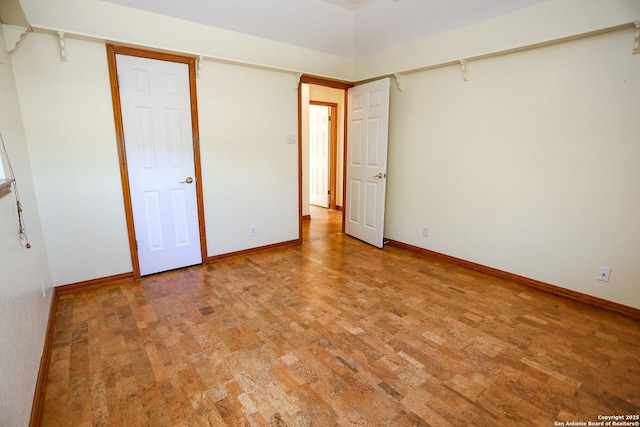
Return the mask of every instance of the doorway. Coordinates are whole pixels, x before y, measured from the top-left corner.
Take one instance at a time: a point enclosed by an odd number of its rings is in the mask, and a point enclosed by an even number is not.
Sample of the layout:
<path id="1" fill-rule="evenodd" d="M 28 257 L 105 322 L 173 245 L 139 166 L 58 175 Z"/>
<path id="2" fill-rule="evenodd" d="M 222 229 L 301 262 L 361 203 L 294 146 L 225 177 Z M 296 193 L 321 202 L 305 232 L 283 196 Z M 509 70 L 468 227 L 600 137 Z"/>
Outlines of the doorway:
<path id="1" fill-rule="evenodd" d="M 324 237 L 344 231 L 344 222 L 343 213 L 345 140 L 346 106 L 346 91 L 352 84 L 302 76 L 299 87 L 299 106 L 300 150 L 299 154 L 300 174 L 300 235 L 301 242 Z M 313 149 L 310 132 L 310 108 L 313 106 L 325 107 L 331 118 L 328 132 L 329 140 L 328 155 L 326 172 L 320 172 L 323 168 L 313 170 L 311 163 Z M 319 202 L 317 198 L 313 200 L 311 186 L 313 182 L 315 189 L 321 189 L 323 185 L 318 185 L 319 176 L 326 173 L 326 201 Z M 320 196 L 322 191 L 318 190 L 315 197 Z"/>

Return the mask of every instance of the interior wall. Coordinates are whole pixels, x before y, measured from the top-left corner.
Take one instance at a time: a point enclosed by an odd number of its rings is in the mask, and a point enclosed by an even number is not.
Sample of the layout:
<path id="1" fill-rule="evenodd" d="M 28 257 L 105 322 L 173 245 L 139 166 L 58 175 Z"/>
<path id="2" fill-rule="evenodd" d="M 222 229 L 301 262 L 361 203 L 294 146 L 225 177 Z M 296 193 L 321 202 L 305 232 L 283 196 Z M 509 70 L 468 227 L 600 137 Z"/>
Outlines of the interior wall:
<path id="1" fill-rule="evenodd" d="M 202 64 L 200 77 L 197 82 L 204 197 L 207 233 L 208 255 L 213 256 L 298 239 L 298 145 L 289 143 L 288 136 L 293 135 L 297 140 L 297 77 L 293 74 L 207 61 Z M 250 226 L 256 226 L 256 236 L 250 236 Z"/>
<path id="2" fill-rule="evenodd" d="M 35 195 L 31 169 L 12 65 L 12 59 L 5 49 L 4 33 L 0 30 L 0 128 L 17 181 L 24 219 L 31 247 L 27 249 L 21 243 L 18 236 L 18 223 L 15 192 L 0 198 L 0 323 L 1 327 L 0 340 L 0 426 L 23 426 L 28 425 L 49 312 L 51 289 L 51 279 L 44 241 L 41 230 L 38 206 Z M 46 298 L 42 293 L 42 282 L 47 292 Z"/>
<path id="3" fill-rule="evenodd" d="M 469 81 L 463 81 L 459 65 L 406 75 L 403 92 L 392 84 L 386 225 L 386 237 L 445 254 L 640 309 L 640 269 L 637 260 L 640 249 L 640 199 L 637 192 L 640 181 L 640 120 L 640 55 L 632 55 L 633 28 L 528 51 L 470 62 Z M 609 283 L 596 280 L 599 265 L 612 267 Z M 429 227 L 429 237 L 422 237 L 423 227 Z"/>
<path id="4" fill-rule="evenodd" d="M 107 62 L 106 49 L 104 44 L 71 39 L 67 40 L 68 60 L 61 62 L 57 37 L 36 33 L 27 33 L 13 55 L 17 86 L 32 166 L 34 180 L 54 284 L 66 284 L 124 273 L 132 271 L 127 232 Z"/>

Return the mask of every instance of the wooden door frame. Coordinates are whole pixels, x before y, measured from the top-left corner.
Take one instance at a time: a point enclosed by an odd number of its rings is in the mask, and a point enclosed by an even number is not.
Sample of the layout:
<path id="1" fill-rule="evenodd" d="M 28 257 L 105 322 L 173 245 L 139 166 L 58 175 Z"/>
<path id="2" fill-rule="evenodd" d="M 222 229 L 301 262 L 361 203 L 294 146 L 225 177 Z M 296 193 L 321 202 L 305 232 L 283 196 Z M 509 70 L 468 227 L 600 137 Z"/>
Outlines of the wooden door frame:
<path id="1" fill-rule="evenodd" d="M 302 98 L 301 84 L 306 84 L 322 86 L 343 90 L 344 94 L 344 109 L 343 113 L 344 121 L 344 128 L 342 144 L 343 146 L 343 181 L 343 200 L 346 194 L 346 152 L 347 148 L 346 144 L 348 129 L 347 119 L 348 103 L 348 89 L 355 85 L 348 82 L 332 80 L 322 78 L 303 74 L 300 78 L 298 86 L 298 158 L 298 176 L 299 220 L 299 243 L 302 243 L 303 204 L 302 191 L 302 170 L 303 165 L 302 158 Z M 342 232 L 344 232 L 345 226 L 344 206 L 343 205 L 342 224 Z"/>
<path id="2" fill-rule="evenodd" d="M 329 102 L 309 100 L 309 105 L 316 105 L 329 107 L 329 115 L 333 118 L 330 122 L 329 147 L 329 190 L 330 194 L 329 207 L 331 209 L 336 209 L 336 205 L 337 165 L 337 112 L 338 104 Z"/>
<path id="3" fill-rule="evenodd" d="M 121 103 L 117 73 L 116 54 L 187 64 L 189 77 L 191 114 L 196 193 L 202 263 L 204 264 L 207 258 L 206 234 L 203 198 L 198 118 L 196 84 L 196 69 L 195 58 L 186 57 L 177 55 L 134 48 L 107 44 L 106 46 L 116 134 L 124 203 L 133 273 L 135 280 L 141 277 L 134 224 L 133 211 L 131 199 L 129 177 L 127 165 Z"/>

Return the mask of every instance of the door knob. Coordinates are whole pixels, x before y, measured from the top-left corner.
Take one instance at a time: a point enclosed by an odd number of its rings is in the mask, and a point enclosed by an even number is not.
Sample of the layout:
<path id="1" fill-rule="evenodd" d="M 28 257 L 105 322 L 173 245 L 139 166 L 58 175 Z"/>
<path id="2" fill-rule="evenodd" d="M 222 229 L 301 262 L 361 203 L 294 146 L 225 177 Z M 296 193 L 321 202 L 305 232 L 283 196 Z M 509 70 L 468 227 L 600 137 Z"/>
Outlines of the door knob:
<path id="1" fill-rule="evenodd" d="M 192 177 L 188 177 L 184 180 L 186 181 L 182 181 L 179 183 L 183 183 L 190 184 L 193 182 L 193 178 Z"/>
<path id="2" fill-rule="evenodd" d="M 381 172 L 373 176 L 374 178 L 383 179 L 381 178 L 386 177 L 386 173 L 384 174 Z"/>

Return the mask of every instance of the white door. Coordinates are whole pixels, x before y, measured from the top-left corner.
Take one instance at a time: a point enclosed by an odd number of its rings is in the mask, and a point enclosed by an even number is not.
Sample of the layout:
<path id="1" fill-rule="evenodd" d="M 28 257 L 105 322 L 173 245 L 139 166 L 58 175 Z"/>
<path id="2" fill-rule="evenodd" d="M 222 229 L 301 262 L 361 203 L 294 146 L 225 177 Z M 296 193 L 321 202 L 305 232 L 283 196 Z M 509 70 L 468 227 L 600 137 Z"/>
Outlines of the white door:
<path id="1" fill-rule="evenodd" d="M 193 144 L 189 74 L 187 64 L 116 54 L 127 166 L 140 270 L 141 276 L 201 263 L 202 259 L 198 218 Z"/>
<path id="2" fill-rule="evenodd" d="M 347 180 L 345 232 L 350 235 L 382 249 L 383 243 L 386 179 L 390 79 L 386 78 L 348 89 L 348 127 L 347 150 Z"/>
<path id="3" fill-rule="evenodd" d="M 329 208 L 329 121 L 330 107 L 319 105 L 309 105 L 309 127 L 310 131 L 309 140 L 310 177 L 309 181 L 310 185 L 310 204 L 321 206 L 327 208 Z"/>

